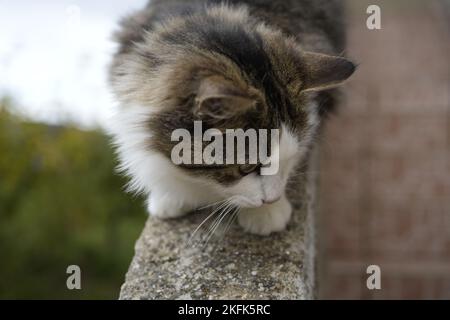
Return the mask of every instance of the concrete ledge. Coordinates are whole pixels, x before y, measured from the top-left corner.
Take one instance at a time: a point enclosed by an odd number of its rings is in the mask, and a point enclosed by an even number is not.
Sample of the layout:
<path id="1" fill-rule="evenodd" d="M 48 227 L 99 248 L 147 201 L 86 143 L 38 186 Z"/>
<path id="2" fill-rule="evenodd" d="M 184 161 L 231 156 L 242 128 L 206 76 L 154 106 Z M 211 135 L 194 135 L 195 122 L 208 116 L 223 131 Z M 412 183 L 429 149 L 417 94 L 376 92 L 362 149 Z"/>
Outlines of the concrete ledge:
<path id="1" fill-rule="evenodd" d="M 197 213 L 178 220 L 162 221 L 150 217 L 136 245 L 136 252 L 121 290 L 120 299 L 295 299 L 313 299 L 315 295 L 314 258 L 314 223 L 313 218 L 314 210 L 315 178 L 313 174 L 300 174 L 290 185 L 288 196 L 294 208 L 292 220 L 285 232 L 264 237 L 245 234 L 237 225 L 233 225 L 219 244 L 213 241 L 204 247 L 194 247 L 186 245 L 190 235 L 206 216 L 206 213 Z M 300 171 L 305 172 L 306 166 Z M 309 165 L 311 173 L 313 166 Z"/>

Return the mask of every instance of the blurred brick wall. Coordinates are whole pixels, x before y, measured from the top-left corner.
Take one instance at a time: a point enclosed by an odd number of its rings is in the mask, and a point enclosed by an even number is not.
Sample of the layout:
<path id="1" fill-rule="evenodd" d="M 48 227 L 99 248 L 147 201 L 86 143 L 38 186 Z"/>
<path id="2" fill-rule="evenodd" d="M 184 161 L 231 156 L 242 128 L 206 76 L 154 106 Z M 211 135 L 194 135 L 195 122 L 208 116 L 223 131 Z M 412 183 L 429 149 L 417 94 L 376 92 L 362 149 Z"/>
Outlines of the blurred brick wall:
<path id="1" fill-rule="evenodd" d="M 450 41 L 449 22 L 443 9 L 444 1 L 362 1 L 350 0 L 349 5 L 349 41 L 347 54 L 360 64 L 356 74 L 346 87 L 347 97 L 339 113 L 330 118 L 325 128 L 321 149 L 319 240 L 322 253 L 320 259 L 320 298 L 388 299 L 413 298 L 450 298 Z M 379 4 L 382 11 L 382 30 L 371 31 L 366 28 L 366 9 L 369 4 Z M 382 289 L 369 291 L 366 287 L 366 267 L 371 264 L 380 265 L 382 274 Z"/>

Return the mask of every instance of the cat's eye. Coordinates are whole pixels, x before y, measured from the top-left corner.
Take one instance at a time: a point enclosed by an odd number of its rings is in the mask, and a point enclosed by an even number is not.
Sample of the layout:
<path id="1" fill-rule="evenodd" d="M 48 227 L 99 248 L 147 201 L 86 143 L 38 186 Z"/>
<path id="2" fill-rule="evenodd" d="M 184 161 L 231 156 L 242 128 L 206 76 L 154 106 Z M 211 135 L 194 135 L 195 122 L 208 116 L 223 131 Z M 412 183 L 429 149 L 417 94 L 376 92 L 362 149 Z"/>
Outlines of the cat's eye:
<path id="1" fill-rule="evenodd" d="M 239 171 L 242 175 L 246 175 L 251 173 L 259 169 L 260 165 L 258 164 L 244 164 L 239 167 Z"/>

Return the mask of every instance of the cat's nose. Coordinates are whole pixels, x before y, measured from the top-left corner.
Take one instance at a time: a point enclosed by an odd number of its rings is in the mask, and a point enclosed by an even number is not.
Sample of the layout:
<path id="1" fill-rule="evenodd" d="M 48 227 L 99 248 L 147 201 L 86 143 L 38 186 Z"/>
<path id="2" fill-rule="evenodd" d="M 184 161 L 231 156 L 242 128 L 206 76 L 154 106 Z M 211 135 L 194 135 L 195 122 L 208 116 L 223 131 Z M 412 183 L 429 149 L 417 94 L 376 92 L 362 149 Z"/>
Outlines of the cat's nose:
<path id="1" fill-rule="evenodd" d="M 262 200 L 264 204 L 271 204 L 277 202 L 279 199 L 280 201 L 281 196 L 278 196 L 274 198 L 264 199 Z"/>

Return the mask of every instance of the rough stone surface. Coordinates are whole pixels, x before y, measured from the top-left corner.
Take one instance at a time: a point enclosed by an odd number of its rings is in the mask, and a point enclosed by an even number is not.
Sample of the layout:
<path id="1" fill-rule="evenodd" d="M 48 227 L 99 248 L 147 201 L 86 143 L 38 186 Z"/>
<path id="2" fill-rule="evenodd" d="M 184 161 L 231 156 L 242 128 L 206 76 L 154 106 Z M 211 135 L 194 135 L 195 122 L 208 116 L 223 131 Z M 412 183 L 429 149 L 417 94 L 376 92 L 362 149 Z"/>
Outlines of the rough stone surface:
<path id="1" fill-rule="evenodd" d="M 184 218 L 173 220 L 163 221 L 150 217 L 135 248 L 136 252 L 121 290 L 120 299 L 305 299 L 313 299 L 315 295 L 314 282 L 314 224 L 313 220 L 315 187 L 313 170 L 307 170 L 305 165 L 289 186 L 289 198 L 294 208 L 293 217 L 286 231 L 266 237 L 245 234 L 235 222 L 223 237 L 212 238 L 208 244 L 195 246 L 189 243 L 190 236 L 196 228 L 207 216 L 207 212 L 194 213 Z"/>

